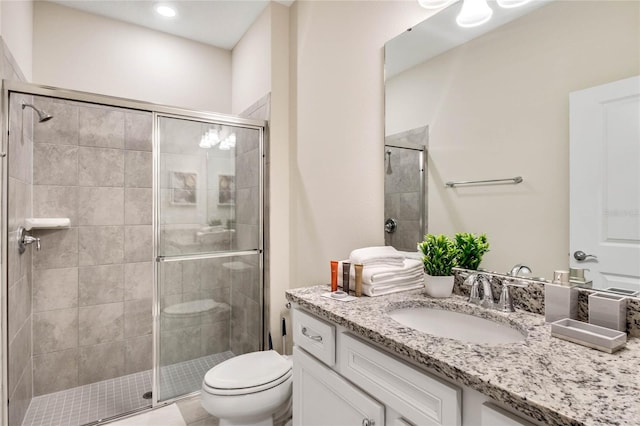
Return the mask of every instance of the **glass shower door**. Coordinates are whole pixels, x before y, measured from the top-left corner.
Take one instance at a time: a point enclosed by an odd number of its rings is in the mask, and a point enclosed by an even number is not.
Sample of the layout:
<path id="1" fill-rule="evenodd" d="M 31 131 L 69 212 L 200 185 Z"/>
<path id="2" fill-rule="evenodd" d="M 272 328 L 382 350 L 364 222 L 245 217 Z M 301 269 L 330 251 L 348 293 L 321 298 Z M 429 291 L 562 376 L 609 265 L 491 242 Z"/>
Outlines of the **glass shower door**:
<path id="1" fill-rule="evenodd" d="M 216 364 L 236 355 L 258 350 L 262 347 L 263 306 L 262 241 L 262 190 L 263 127 L 171 116 L 157 115 L 157 156 L 156 163 L 157 277 L 159 282 L 156 309 L 158 349 L 157 400 L 164 401 L 199 390 L 205 373 Z"/>

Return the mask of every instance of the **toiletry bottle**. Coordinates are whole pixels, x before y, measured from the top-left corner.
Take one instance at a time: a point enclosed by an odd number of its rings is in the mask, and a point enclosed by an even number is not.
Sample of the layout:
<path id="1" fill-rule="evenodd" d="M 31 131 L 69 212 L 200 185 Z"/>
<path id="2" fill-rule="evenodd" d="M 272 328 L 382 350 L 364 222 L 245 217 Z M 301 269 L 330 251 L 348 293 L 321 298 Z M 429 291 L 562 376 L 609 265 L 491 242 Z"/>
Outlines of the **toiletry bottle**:
<path id="1" fill-rule="evenodd" d="M 545 321 L 550 323 L 564 318 L 577 319 L 578 292 L 574 285 L 569 282 L 569 271 L 554 271 L 554 281 L 551 283 L 545 283 L 544 289 L 545 291 Z"/>
<path id="2" fill-rule="evenodd" d="M 362 294 L 362 277 L 363 265 L 361 264 L 354 264 L 355 274 L 355 296 L 359 298 Z"/>
<path id="3" fill-rule="evenodd" d="M 330 261 L 331 271 L 331 292 L 333 292 L 337 291 L 338 287 L 338 261 Z"/>
<path id="4" fill-rule="evenodd" d="M 343 276 L 342 283 L 342 288 L 344 292 L 348 294 L 350 289 L 350 262 L 344 262 L 343 260 L 342 265 Z"/>

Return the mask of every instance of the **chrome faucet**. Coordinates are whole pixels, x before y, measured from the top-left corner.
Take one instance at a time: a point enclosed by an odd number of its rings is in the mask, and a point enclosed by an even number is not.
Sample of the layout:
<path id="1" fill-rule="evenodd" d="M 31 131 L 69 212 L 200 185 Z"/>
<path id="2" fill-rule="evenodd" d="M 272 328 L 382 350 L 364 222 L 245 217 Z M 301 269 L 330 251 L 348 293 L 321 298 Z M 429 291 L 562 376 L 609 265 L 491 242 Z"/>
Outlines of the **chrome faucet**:
<path id="1" fill-rule="evenodd" d="M 492 287 L 490 279 L 485 275 L 479 275 L 478 279 L 482 284 L 483 292 L 483 296 L 481 305 L 482 307 L 491 309 L 495 307 L 495 303 L 493 295 Z"/>
<path id="2" fill-rule="evenodd" d="M 510 291 L 512 287 L 527 287 L 527 282 L 523 280 L 503 278 L 502 287 L 500 296 L 497 304 L 494 299 L 490 276 L 484 274 L 472 273 L 465 279 L 464 284 L 471 287 L 470 294 L 468 302 L 489 309 L 493 309 L 505 312 L 514 312 L 515 310 L 511 293 Z"/>
<path id="3" fill-rule="evenodd" d="M 465 279 L 464 284 L 471 286 L 470 296 L 468 300 L 469 302 L 486 308 L 493 309 L 495 305 L 491 283 L 489 277 L 483 274 L 472 273 Z M 482 283 L 482 298 L 480 295 L 480 286 Z"/>

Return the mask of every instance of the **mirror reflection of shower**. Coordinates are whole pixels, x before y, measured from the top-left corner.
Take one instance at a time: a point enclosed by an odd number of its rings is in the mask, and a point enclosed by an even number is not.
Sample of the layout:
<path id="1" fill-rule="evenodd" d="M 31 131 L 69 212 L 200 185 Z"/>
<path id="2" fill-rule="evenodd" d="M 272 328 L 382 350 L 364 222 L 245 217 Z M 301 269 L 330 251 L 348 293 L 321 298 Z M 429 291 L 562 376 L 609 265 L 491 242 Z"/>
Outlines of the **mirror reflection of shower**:
<path id="1" fill-rule="evenodd" d="M 401 251 L 415 252 L 417 243 L 422 240 L 427 229 L 426 164 L 426 157 L 428 138 L 428 127 L 425 126 L 385 137 L 385 169 L 384 173 L 385 195 L 384 217 L 385 245 L 389 245 Z"/>
<path id="2" fill-rule="evenodd" d="M 26 107 L 32 108 L 38 115 L 38 122 L 40 123 L 45 122 L 53 118 L 54 117 L 50 114 L 49 114 L 44 111 L 39 109 L 32 104 L 26 103 L 22 103 L 22 107 L 23 111 Z"/>

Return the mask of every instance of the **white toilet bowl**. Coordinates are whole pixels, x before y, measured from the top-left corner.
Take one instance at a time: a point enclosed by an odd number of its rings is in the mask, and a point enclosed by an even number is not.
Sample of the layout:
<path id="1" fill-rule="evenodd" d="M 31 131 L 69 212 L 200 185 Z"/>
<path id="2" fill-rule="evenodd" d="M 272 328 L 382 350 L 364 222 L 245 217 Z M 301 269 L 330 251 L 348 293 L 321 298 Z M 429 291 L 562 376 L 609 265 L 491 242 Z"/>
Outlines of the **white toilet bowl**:
<path id="1" fill-rule="evenodd" d="M 292 391 L 292 361 L 273 351 L 264 351 L 245 354 L 232 358 L 217 365 L 208 371 L 203 381 L 201 396 L 201 404 L 207 412 L 220 419 L 220 426 L 272 426 L 274 413 L 281 411 L 282 407 L 289 404 Z"/>

